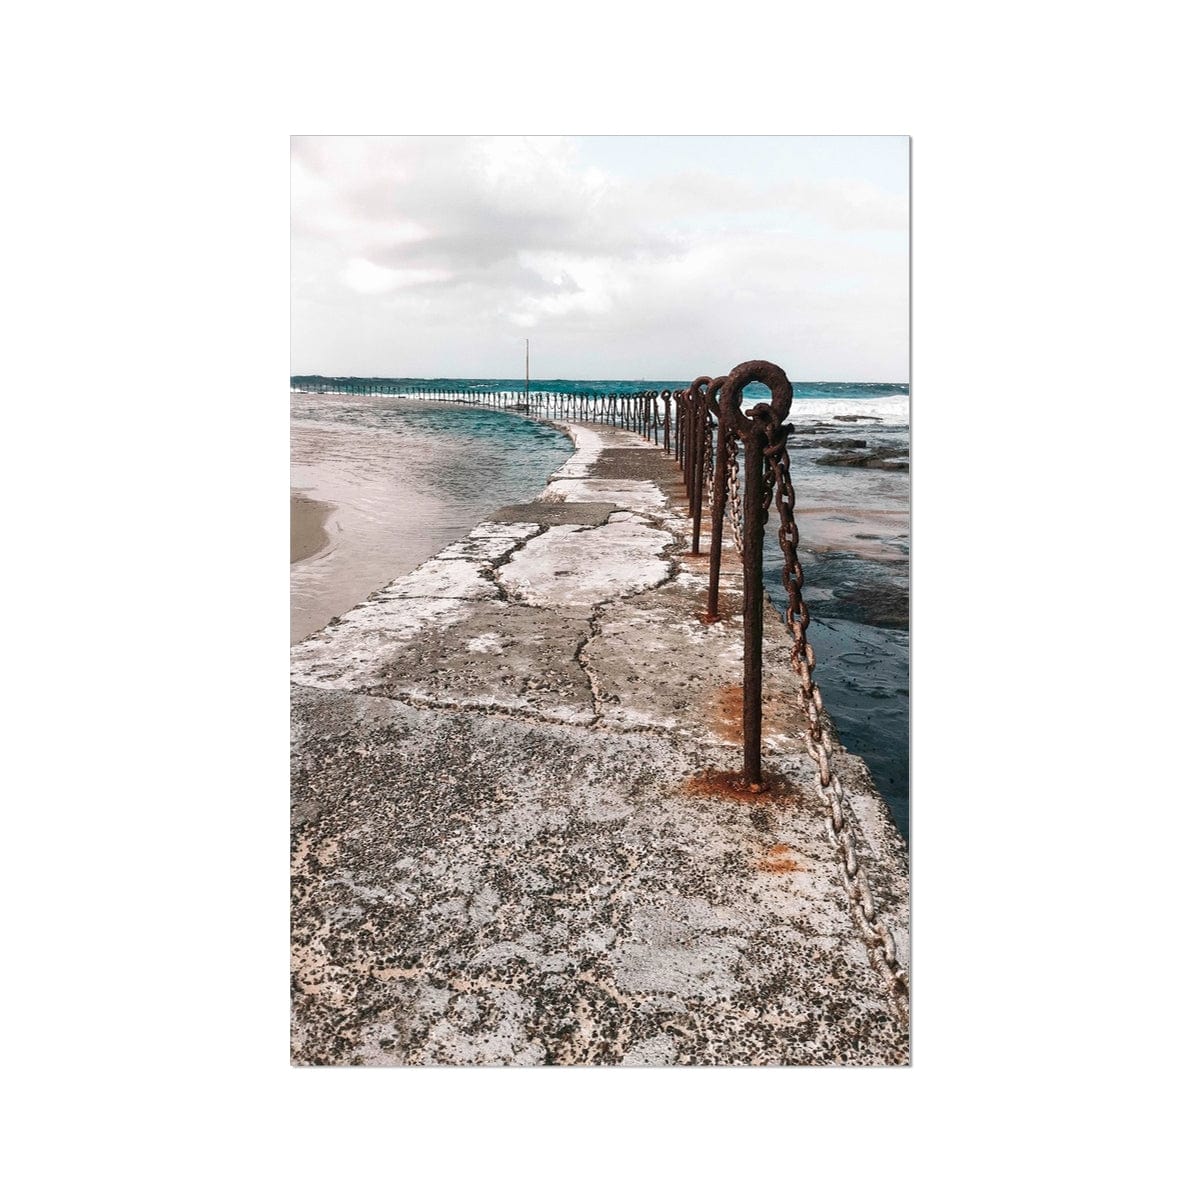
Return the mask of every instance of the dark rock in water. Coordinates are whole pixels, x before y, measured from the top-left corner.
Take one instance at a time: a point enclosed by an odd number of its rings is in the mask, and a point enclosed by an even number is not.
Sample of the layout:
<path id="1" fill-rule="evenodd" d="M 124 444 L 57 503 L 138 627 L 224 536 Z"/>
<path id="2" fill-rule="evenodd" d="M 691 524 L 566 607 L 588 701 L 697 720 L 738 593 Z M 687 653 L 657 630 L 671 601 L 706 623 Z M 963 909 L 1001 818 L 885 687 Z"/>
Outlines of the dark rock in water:
<path id="1" fill-rule="evenodd" d="M 848 439 L 826 438 L 812 443 L 814 447 L 836 450 L 865 449 L 869 445 L 865 439 Z"/>
<path id="2" fill-rule="evenodd" d="M 890 449 L 857 453 L 852 450 L 839 451 L 821 456 L 815 460 L 817 465 L 854 467 L 908 472 L 907 451 Z"/>
<path id="3" fill-rule="evenodd" d="M 906 589 L 891 581 L 883 579 L 853 581 L 834 589 L 833 593 L 843 615 L 870 625 L 887 628 L 907 628 L 909 619 L 909 597 Z"/>
<path id="4" fill-rule="evenodd" d="M 858 414 L 848 414 L 846 415 L 835 415 L 832 420 L 844 422 L 852 422 L 866 421 L 879 423 L 882 422 L 882 418 L 874 415 Z"/>

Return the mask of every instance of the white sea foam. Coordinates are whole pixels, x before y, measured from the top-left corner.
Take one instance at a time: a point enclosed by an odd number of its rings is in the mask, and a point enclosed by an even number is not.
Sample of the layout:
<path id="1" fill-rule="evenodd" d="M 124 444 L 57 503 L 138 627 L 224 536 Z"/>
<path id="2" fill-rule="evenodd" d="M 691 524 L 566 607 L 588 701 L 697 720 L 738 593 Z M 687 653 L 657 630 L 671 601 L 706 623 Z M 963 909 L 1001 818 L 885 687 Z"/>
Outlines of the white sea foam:
<path id="1" fill-rule="evenodd" d="M 839 416 L 861 416 L 879 418 L 878 423 L 889 425 L 909 425 L 909 396 L 902 394 L 890 396 L 862 398 L 797 397 L 793 400 L 788 420 L 793 423 L 806 420 L 830 421 Z"/>

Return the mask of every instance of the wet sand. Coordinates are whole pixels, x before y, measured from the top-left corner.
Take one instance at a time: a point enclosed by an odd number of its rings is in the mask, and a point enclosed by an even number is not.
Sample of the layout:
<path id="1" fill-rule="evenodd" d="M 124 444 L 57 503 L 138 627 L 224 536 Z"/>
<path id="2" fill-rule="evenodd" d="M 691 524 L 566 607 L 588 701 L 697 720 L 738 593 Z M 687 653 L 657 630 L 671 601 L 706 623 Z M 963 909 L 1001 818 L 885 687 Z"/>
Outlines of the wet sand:
<path id="1" fill-rule="evenodd" d="M 346 406 L 343 396 L 330 404 L 329 420 L 311 420 L 327 415 L 307 396 L 302 417 L 293 412 L 291 435 L 292 528 L 291 635 L 293 644 L 315 632 L 378 589 L 411 570 L 463 535 L 503 503 L 527 499 L 543 486 L 547 475 L 571 453 L 568 439 L 523 420 L 405 400 Z"/>
<path id="2" fill-rule="evenodd" d="M 293 490 L 291 497 L 291 563 L 296 563 L 313 556 L 328 547 L 330 540 L 326 525 L 327 519 L 334 510 L 334 506 L 323 502 L 310 499 Z"/>
<path id="3" fill-rule="evenodd" d="M 385 583 L 409 570 L 453 540 L 460 530 L 450 522 L 420 474 L 420 456 L 435 459 L 434 449 L 415 437 L 409 445 L 394 435 L 353 428 L 292 425 L 293 543 L 291 597 L 293 643 L 311 634 Z"/>

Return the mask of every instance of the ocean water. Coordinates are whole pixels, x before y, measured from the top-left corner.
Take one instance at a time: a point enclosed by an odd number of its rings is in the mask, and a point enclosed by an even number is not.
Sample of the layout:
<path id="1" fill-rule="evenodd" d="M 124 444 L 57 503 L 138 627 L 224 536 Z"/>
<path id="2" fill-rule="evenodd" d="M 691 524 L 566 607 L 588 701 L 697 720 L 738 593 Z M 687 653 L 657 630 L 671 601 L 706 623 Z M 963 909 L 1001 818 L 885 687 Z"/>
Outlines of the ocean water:
<path id="1" fill-rule="evenodd" d="M 525 380 L 292 378 L 292 406 L 293 490 L 336 505 L 334 539 L 324 551 L 293 566 L 293 641 L 307 635 L 372 591 L 437 552 L 501 505 L 531 499 L 572 452 L 569 438 L 513 412 L 449 405 L 425 398 L 435 390 L 467 394 L 505 391 L 524 396 Z M 902 835 L 909 834 L 909 401 L 907 385 L 882 383 L 797 382 L 789 421 L 797 428 L 789 446 L 812 641 L 823 698 L 847 747 L 865 759 Z M 689 381 L 536 380 L 529 385 L 531 393 L 580 395 L 681 388 Z M 767 593 L 781 614 L 786 604 L 776 523 L 770 522 L 764 553 Z M 746 405 L 768 397 L 767 388 L 751 384 L 744 396 Z M 850 465 L 871 456 L 877 466 Z"/>

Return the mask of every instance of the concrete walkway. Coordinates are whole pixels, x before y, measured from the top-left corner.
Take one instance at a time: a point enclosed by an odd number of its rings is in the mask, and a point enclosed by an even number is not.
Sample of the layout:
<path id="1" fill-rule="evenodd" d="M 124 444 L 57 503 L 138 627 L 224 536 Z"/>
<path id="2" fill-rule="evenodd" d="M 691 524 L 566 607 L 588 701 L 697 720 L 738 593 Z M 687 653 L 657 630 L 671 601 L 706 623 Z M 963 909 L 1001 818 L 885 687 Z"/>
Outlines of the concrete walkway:
<path id="1" fill-rule="evenodd" d="M 568 426 L 577 450 L 536 503 L 503 509 L 459 542 L 293 648 L 293 789 L 294 1061 L 303 1064 L 796 1064 L 908 1062 L 908 1036 L 854 923 L 802 740 L 786 630 L 767 613 L 765 759 L 777 782 L 763 797 L 740 793 L 721 779 L 740 767 L 741 564 L 727 547 L 722 622 L 701 624 L 708 558 L 689 558 L 679 470 L 670 456 L 631 433 L 589 426 Z M 860 759 L 839 754 L 858 849 L 879 911 L 908 963 L 906 853 Z"/>

